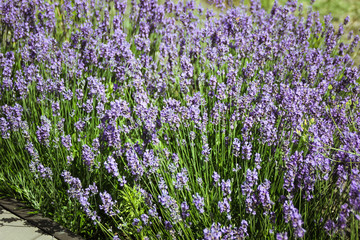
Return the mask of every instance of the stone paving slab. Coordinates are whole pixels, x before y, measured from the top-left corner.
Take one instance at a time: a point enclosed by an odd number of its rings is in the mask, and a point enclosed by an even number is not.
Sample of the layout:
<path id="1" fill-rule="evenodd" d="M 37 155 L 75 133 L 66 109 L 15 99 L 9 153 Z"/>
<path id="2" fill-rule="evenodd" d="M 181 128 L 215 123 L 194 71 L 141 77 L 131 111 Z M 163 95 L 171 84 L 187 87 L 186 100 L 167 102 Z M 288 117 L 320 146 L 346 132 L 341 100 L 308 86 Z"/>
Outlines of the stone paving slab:
<path id="1" fill-rule="evenodd" d="M 30 214 L 35 210 L 28 207 L 24 204 L 14 199 L 10 198 L 0 198 L 0 240 L 8 240 L 12 239 L 17 240 L 48 240 L 52 239 L 67 240 L 84 240 L 81 237 L 71 232 L 49 218 L 42 216 L 42 214 Z M 21 230 L 23 232 L 28 232 L 28 234 L 20 235 L 20 237 L 12 238 L 11 234 L 15 234 Z"/>
<path id="2" fill-rule="evenodd" d="M 20 218 L 8 211 L 4 209 L 0 205 L 0 239 L 5 240 L 51 240 L 55 239 L 54 237 L 46 234 L 44 232 L 28 223 L 28 222 Z"/>

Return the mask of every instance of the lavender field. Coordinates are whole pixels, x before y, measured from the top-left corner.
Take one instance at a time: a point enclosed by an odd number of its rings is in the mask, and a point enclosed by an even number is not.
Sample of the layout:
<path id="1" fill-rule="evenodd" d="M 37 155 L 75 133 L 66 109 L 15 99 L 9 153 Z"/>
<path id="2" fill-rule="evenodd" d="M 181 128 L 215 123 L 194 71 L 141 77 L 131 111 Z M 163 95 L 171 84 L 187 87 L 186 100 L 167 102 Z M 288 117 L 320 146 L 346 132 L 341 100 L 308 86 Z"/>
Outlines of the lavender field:
<path id="1" fill-rule="evenodd" d="M 344 29 L 352 19 L 346 17 L 339 26 L 334 27 L 331 15 L 320 17 L 319 13 L 292 0 L 283 5 L 275 3 L 268 12 L 261 5 L 259 0 L 251 0 L 249 5 L 219 1 L 211 1 L 213 8 L 203 8 L 194 1 L 182 1 L 130 0 L 5 0 L 1 0 L 0 8 L 0 194 L 19 198 L 85 239 L 206 239 L 359 239 L 360 209 L 360 92 L 359 67 L 353 61 L 359 49 L 359 35 L 344 35 Z"/>

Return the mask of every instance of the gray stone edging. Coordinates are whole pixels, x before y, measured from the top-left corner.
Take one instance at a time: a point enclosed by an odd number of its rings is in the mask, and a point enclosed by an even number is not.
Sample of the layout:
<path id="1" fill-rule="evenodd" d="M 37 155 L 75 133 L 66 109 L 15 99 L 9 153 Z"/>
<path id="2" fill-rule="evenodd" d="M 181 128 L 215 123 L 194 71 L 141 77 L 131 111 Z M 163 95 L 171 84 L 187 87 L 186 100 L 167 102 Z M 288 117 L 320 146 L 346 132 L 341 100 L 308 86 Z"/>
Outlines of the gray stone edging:
<path id="1" fill-rule="evenodd" d="M 28 214 L 31 212 L 36 211 L 28 207 L 24 204 L 14 199 L 5 197 L 7 198 L 0 199 L 0 204 L 3 208 L 28 222 L 32 225 L 38 228 L 44 232 L 60 240 L 84 240 L 83 238 L 62 227 L 61 225 L 55 222 L 49 218 L 45 217 L 40 213 L 36 214 Z"/>

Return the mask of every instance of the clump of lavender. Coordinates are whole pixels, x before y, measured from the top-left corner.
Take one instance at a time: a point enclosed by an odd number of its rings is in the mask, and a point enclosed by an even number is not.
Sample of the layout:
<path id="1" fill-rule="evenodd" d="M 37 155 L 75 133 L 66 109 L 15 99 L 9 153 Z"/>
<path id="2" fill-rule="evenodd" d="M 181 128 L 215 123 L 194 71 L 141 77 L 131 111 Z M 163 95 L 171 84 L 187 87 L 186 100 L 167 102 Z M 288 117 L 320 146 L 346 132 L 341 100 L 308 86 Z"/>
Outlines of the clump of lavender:
<path id="1" fill-rule="evenodd" d="M 54 216 L 69 221 L 69 226 L 79 226 L 71 216 L 70 210 L 81 208 L 75 215 L 85 214 L 96 226 L 90 227 L 87 219 L 78 232 L 88 232 L 86 238 L 119 238 L 126 236 L 135 238 L 236 239 L 268 237 L 286 239 L 290 233 L 299 238 L 316 236 L 320 239 L 350 234 L 358 236 L 356 229 L 360 211 L 359 188 L 360 116 L 360 72 L 353 59 L 359 49 L 359 36 L 348 33 L 349 43 L 341 41 L 352 20 L 348 16 L 336 29 L 331 22 L 332 16 L 321 16 L 311 8 L 306 12 L 292 0 L 282 6 L 276 1 L 269 12 L 263 9 L 260 0 L 250 0 L 250 6 L 236 6 L 230 1 L 217 0 L 209 1 L 223 11 L 205 10 L 193 0 L 159 3 L 155 0 L 128 1 L 49 1 L 3 0 L 0 5 L 0 30 L 2 34 L 0 46 L 0 144 L 0 176 L 13 184 L 18 191 L 30 191 L 21 181 L 33 182 L 33 178 L 43 178 L 53 193 L 40 202 L 46 210 L 47 202 L 67 203 L 66 209 L 56 206 Z M 33 195 L 41 194 L 40 188 L 31 186 Z M 102 236 L 88 236 L 95 232 Z M 22 176 L 14 178 L 12 172 Z"/>

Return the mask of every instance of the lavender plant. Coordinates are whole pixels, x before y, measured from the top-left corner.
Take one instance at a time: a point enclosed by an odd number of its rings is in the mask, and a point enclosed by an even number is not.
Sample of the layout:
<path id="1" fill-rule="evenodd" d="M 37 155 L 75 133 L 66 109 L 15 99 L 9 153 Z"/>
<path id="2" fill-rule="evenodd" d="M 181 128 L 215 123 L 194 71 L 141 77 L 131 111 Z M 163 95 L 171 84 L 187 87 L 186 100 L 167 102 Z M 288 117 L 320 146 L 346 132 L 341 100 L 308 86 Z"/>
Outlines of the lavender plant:
<path id="1" fill-rule="evenodd" d="M 290 238 L 319 239 L 340 238 L 357 240 L 360 216 L 359 157 L 360 148 L 359 67 L 354 65 L 352 58 L 358 51 L 359 35 L 348 46 L 342 42 L 343 26 L 335 29 L 328 14 L 322 22 L 317 12 L 302 13 L 302 7 L 292 0 L 281 6 L 276 2 L 269 13 L 262 8 L 259 0 L 253 0 L 250 5 L 231 6 L 223 1 L 214 1 L 222 10 L 218 13 L 197 5 L 194 1 L 158 4 L 156 0 L 108 1 L 65 0 L 52 2 L 40 0 L 34 1 L 6 0 L 0 3 L 0 29 L 2 36 L 0 51 L 0 155 L 1 191 L 20 197 L 75 232 L 92 239 L 286 239 Z"/>

